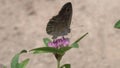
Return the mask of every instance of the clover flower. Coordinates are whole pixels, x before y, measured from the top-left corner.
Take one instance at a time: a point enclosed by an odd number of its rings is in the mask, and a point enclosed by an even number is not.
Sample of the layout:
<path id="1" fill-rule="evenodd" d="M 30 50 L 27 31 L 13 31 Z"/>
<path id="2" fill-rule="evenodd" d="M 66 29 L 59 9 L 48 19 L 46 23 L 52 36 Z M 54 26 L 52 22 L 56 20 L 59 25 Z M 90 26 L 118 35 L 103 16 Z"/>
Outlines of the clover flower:
<path id="1" fill-rule="evenodd" d="M 48 43 L 49 48 L 50 47 L 59 48 L 68 46 L 69 44 L 70 43 L 68 38 L 66 38 L 62 37 L 62 38 L 54 40 L 54 41 Z"/>

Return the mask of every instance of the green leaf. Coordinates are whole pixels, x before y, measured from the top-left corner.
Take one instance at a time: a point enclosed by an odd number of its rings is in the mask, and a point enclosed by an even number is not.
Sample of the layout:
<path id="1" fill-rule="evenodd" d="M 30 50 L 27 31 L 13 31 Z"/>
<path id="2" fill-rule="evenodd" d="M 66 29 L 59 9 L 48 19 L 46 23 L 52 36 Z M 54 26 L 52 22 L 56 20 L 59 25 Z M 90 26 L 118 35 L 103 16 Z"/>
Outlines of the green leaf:
<path id="1" fill-rule="evenodd" d="M 117 22 L 114 26 L 116 28 L 120 29 L 120 20 L 118 21 Z"/>
<path id="2" fill-rule="evenodd" d="M 48 43 L 52 41 L 48 38 L 44 38 L 43 41 L 46 46 L 47 47 L 48 47 Z"/>
<path id="3" fill-rule="evenodd" d="M 12 58 L 11 63 L 11 68 L 19 68 L 19 58 L 20 54 L 28 52 L 25 50 L 23 50 L 19 53 L 18 53 Z"/>
<path id="4" fill-rule="evenodd" d="M 63 54 L 70 49 L 72 48 L 70 47 L 63 47 L 59 49 L 51 47 L 39 47 L 41 48 L 36 48 L 29 51 L 32 51 L 33 55 L 34 54 L 47 53 L 52 53 Z"/>
<path id="5" fill-rule="evenodd" d="M 35 54 L 46 53 L 56 53 L 61 54 L 63 52 L 59 50 L 60 49 L 49 47 L 42 47 L 40 48 L 36 48 L 29 51 L 32 51 L 34 55 Z"/>
<path id="6" fill-rule="evenodd" d="M 72 48 L 73 47 L 63 47 L 58 50 L 63 53 L 64 53 Z"/>
<path id="7" fill-rule="evenodd" d="M 73 48 L 79 48 L 79 47 L 78 43 L 74 43 L 70 46 Z"/>
<path id="8" fill-rule="evenodd" d="M 11 68 L 18 68 L 19 64 L 18 61 L 20 53 L 16 54 L 12 59 L 11 64 Z"/>
<path id="9" fill-rule="evenodd" d="M 25 68 L 28 63 L 30 59 L 26 59 L 24 60 L 20 63 L 19 64 L 19 68 Z"/>
<path id="10" fill-rule="evenodd" d="M 64 64 L 64 65 L 59 68 L 71 68 L 71 65 L 69 64 Z"/>
<path id="11" fill-rule="evenodd" d="M 73 43 L 71 45 L 72 48 L 78 48 L 79 47 L 78 42 L 85 37 L 88 33 L 86 33 L 77 40 Z"/>

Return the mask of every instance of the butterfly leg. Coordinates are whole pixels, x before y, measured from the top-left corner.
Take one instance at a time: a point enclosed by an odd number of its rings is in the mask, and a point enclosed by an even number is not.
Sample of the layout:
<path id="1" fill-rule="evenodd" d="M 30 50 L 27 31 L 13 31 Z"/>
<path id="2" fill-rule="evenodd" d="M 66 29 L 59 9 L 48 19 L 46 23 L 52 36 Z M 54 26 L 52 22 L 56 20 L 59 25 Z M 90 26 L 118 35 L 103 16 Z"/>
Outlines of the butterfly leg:
<path id="1" fill-rule="evenodd" d="M 54 40 L 58 37 L 55 35 L 51 38 Z"/>

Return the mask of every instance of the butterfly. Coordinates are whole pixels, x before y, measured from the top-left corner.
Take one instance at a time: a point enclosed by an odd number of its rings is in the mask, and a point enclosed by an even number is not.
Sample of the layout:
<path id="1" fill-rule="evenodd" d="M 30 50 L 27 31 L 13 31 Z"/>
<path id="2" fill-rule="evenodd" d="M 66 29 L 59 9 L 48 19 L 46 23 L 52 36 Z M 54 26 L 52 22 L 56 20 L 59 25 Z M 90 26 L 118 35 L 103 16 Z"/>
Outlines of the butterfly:
<path id="1" fill-rule="evenodd" d="M 54 39 L 55 39 L 59 36 L 63 36 L 63 38 L 65 34 L 66 35 L 71 32 L 70 26 L 71 22 L 72 14 L 73 9 L 72 11 L 72 6 L 71 2 L 68 2 L 64 5 L 63 6 L 57 15 L 52 17 L 48 23 L 46 29 L 47 34 L 54 36 L 51 38 Z"/>

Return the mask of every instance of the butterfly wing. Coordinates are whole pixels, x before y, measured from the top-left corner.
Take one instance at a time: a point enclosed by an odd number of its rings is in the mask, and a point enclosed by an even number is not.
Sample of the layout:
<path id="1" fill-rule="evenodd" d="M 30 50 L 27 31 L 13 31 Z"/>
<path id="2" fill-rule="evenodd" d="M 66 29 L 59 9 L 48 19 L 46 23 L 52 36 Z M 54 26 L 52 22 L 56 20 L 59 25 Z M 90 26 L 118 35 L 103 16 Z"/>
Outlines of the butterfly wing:
<path id="1" fill-rule="evenodd" d="M 58 15 L 55 16 L 51 19 L 50 20 L 47 25 L 46 32 L 47 30 L 47 34 L 52 35 L 54 39 L 58 37 L 59 36 L 63 36 L 68 34 L 69 32 L 70 34 L 70 27 L 72 15 L 72 4 L 69 2 L 65 4 L 62 8 L 58 14 Z"/>

